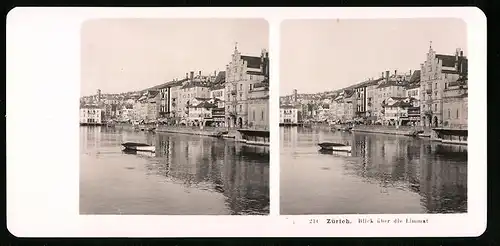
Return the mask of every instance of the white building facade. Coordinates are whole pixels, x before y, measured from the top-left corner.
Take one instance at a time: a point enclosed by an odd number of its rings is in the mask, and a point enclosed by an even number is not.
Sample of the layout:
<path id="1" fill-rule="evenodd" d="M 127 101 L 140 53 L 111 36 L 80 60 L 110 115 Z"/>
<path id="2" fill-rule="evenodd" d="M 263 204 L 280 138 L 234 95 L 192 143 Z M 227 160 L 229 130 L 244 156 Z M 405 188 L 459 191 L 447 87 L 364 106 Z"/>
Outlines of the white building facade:
<path id="1" fill-rule="evenodd" d="M 102 116 L 103 112 L 101 108 L 99 108 L 96 106 L 85 106 L 80 109 L 80 124 L 102 124 Z"/>
<path id="2" fill-rule="evenodd" d="M 280 124 L 297 124 L 298 122 L 298 109 L 292 106 L 284 105 L 280 107 Z"/>

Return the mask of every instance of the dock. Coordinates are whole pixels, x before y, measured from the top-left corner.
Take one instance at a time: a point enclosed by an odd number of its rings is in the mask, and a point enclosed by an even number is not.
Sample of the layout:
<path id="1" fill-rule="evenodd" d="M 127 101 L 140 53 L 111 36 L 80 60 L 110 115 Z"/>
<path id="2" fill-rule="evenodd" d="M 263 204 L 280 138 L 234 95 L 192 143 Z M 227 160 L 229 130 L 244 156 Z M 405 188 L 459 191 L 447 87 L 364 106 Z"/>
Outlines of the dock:
<path id="1" fill-rule="evenodd" d="M 269 146 L 270 144 L 269 140 L 270 136 L 270 132 L 266 130 L 261 130 L 241 129 L 236 130 L 240 133 L 240 135 L 236 140 L 250 145 Z"/>
<path id="2" fill-rule="evenodd" d="M 436 141 L 444 143 L 452 144 L 467 145 L 468 130 L 465 128 L 434 128 L 431 130 L 433 130 L 431 134 L 431 139 L 432 141 Z"/>

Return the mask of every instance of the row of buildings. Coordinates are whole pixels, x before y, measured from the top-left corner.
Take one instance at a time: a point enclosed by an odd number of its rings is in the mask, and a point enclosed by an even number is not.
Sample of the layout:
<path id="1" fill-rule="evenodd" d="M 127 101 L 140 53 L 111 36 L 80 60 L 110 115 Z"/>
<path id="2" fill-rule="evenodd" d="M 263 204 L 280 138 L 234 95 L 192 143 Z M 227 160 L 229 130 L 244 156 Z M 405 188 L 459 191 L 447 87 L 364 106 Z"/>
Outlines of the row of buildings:
<path id="1" fill-rule="evenodd" d="M 92 123 L 98 120 L 93 118 L 89 112 L 100 110 L 100 121 L 104 122 L 110 119 L 121 121 L 154 122 L 158 121 L 178 125 L 195 125 L 246 128 L 268 129 L 269 123 L 269 52 L 263 49 L 260 56 L 241 55 L 236 45 L 230 61 L 226 66 L 225 71 L 216 72 L 204 76 L 201 71 L 187 73 L 183 79 L 176 79 L 143 91 L 131 93 L 124 95 L 103 99 L 99 90 L 96 96 L 81 98 L 80 123 Z"/>
<path id="2" fill-rule="evenodd" d="M 280 97 L 280 124 L 296 124 L 311 120 L 315 121 L 344 122 L 358 121 L 372 124 L 397 125 L 418 125 L 428 127 L 467 127 L 467 114 L 468 82 L 467 59 L 461 50 L 457 49 L 454 55 L 437 54 L 430 45 L 425 61 L 420 66 L 420 70 L 412 71 L 408 73 L 400 73 L 396 70 L 391 75 L 390 71 L 382 72 L 380 78 L 372 78 L 349 87 L 338 91 L 328 92 L 313 95 L 299 94 L 295 89 L 292 95 Z"/>

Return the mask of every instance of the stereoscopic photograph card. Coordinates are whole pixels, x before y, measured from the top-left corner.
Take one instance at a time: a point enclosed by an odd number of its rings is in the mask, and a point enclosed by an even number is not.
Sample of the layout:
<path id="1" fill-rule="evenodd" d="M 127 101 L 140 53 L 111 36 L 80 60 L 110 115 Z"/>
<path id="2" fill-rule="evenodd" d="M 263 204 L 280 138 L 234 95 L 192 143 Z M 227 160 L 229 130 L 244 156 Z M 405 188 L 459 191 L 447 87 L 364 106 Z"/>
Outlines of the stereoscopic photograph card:
<path id="1" fill-rule="evenodd" d="M 476 8 L 16 8 L 7 15 L 7 222 L 9 232 L 17 237 L 395 237 L 480 236 L 486 227 L 486 17 Z"/>

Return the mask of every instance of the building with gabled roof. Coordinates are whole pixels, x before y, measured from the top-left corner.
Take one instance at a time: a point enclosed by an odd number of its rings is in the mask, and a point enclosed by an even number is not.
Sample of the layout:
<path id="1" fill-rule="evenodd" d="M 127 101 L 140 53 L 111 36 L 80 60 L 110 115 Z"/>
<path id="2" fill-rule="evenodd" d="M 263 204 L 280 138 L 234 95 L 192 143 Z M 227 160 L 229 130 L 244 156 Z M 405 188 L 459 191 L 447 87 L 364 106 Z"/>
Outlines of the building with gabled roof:
<path id="1" fill-rule="evenodd" d="M 445 92 L 448 88 L 450 83 L 453 83 L 462 77 L 466 77 L 468 72 L 467 63 L 468 65 L 467 59 L 460 48 L 456 49 L 455 54 L 451 55 L 437 54 L 429 45 L 429 50 L 426 56 L 426 60 L 421 65 L 420 87 L 421 123 L 424 126 L 440 127 L 444 125 L 444 122 L 448 112 L 445 112 L 444 107 L 444 102 Z"/>
<path id="2" fill-rule="evenodd" d="M 265 94 L 265 90 L 266 86 L 261 86 L 261 83 L 268 84 L 269 82 L 267 75 L 268 69 L 266 63 L 268 60 L 268 53 L 266 50 L 262 50 L 260 57 L 254 56 L 242 55 L 238 50 L 236 45 L 230 61 L 226 68 L 225 78 L 226 84 L 225 99 L 225 104 L 226 126 L 233 127 L 245 128 L 249 126 L 249 119 L 254 113 L 249 110 L 249 104 L 252 100 L 256 100 L 260 103 L 265 96 L 254 96 L 249 94 Z M 260 104 L 259 110 L 264 110 L 265 106 L 262 109 Z M 253 93 L 254 90 L 258 93 Z"/>

